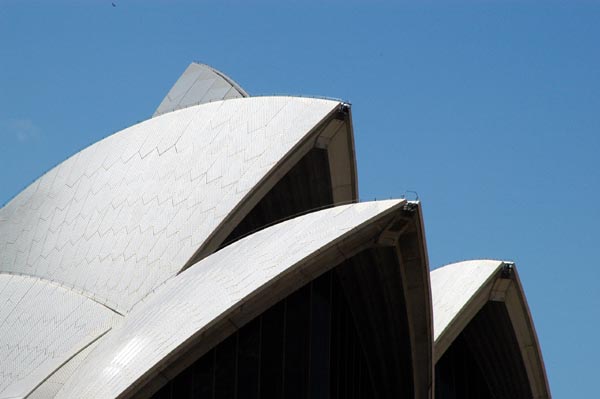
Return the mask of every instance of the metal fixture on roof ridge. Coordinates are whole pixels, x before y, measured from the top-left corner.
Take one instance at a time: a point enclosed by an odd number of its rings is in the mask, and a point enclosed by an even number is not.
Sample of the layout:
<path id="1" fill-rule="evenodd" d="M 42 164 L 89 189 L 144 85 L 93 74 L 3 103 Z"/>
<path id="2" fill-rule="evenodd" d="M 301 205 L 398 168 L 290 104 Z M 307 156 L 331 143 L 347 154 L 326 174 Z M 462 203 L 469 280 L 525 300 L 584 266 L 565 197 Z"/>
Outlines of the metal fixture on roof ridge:
<path id="1" fill-rule="evenodd" d="M 407 194 L 413 194 L 414 196 L 415 197 L 411 200 L 418 201 L 419 201 L 419 196 L 417 192 L 412 190 L 407 190 L 402 194 L 401 198 L 405 199 L 410 200 Z"/>
<path id="2" fill-rule="evenodd" d="M 406 201 L 403 206 L 403 210 L 404 210 L 411 213 L 418 209 L 419 203 L 418 201 Z"/>
<path id="3" fill-rule="evenodd" d="M 512 279 L 513 277 L 515 265 L 514 262 L 503 262 L 502 265 L 501 277 L 504 279 Z"/>

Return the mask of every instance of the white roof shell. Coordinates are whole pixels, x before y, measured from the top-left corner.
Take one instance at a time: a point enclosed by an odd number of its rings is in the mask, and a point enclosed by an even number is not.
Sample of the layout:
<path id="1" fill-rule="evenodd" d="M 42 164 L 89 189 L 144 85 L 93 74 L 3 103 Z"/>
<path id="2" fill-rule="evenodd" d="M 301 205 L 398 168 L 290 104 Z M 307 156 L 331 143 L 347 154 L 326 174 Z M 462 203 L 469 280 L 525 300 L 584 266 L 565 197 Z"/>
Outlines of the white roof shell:
<path id="1" fill-rule="evenodd" d="M 339 102 L 319 99 L 281 97 L 256 97 L 213 102 L 162 115 L 119 132 L 83 150 L 45 174 L 0 210 L 0 271 L 41 277 L 71 288 L 122 313 L 126 312 L 152 289 L 177 273 L 212 234 L 242 205 L 251 206 L 245 199 L 277 168 L 281 172 L 281 163 L 309 137 L 315 126 L 337 110 Z"/>
<path id="2" fill-rule="evenodd" d="M 430 276 L 431 284 L 434 330 L 434 366 L 456 338 L 488 301 L 503 302 L 506 306 L 519 346 L 533 396 L 537 399 L 547 399 L 551 396 L 541 351 L 535 329 L 518 274 L 512 263 L 495 260 L 473 260 L 450 264 L 432 271 Z M 510 276 L 502 277 L 504 267 L 510 267 Z"/>
<path id="3" fill-rule="evenodd" d="M 105 334 L 82 350 L 65 363 L 53 373 L 48 375 L 48 378 L 26 397 L 29 399 L 43 399 L 54 398 L 57 393 L 76 370 L 80 367 L 83 362 L 91 352 L 106 336 Z"/>
<path id="4" fill-rule="evenodd" d="M 179 78 L 162 101 L 153 116 L 156 116 L 179 109 L 204 103 L 235 98 L 248 97 L 248 94 L 233 80 L 221 72 L 205 64 L 195 63 L 191 63 Z"/>
<path id="5" fill-rule="evenodd" d="M 92 343 L 108 331 L 121 317 L 109 309 L 87 298 L 47 280 L 21 275 L 0 274 L 0 352 L 0 399 L 24 397 L 40 384 L 52 373 L 80 351 Z"/>
<path id="6" fill-rule="evenodd" d="M 451 323 L 455 320 L 466 305 L 484 285 L 487 280 L 493 278 L 494 274 L 502 265 L 502 261 L 488 260 L 476 260 L 457 263 L 439 268 L 431 272 L 431 280 L 432 302 L 434 310 L 433 324 L 434 324 L 433 333 L 435 342 L 444 333 Z"/>
<path id="7" fill-rule="evenodd" d="M 378 219 L 401 206 L 405 201 L 386 201 L 340 206 L 298 217 L 265 229 L 234 243 L 211 255 L 167 282 L 135 307 L 120 326 L 116 328 L 97 347 L 58 393 L 57 398 L 111 398 L 121 396 L 126 390 L 140 388 L 136 384 L 140 379 L 161 378 L 158 374 L 162 364 L 175 357 L 185 343 L 195 337 L 209 335 L 211 327 L 219 320 L 228 319 L 230 332 L 235 330 L 236 323 L 235 309 L 252 297 L 265 296 L 279 280 L 288 277 L 299 286 L 311 280 L 303 269 L 306 265 L 303 261 L 335 245 L 362 226 L 375 223 Z"/>

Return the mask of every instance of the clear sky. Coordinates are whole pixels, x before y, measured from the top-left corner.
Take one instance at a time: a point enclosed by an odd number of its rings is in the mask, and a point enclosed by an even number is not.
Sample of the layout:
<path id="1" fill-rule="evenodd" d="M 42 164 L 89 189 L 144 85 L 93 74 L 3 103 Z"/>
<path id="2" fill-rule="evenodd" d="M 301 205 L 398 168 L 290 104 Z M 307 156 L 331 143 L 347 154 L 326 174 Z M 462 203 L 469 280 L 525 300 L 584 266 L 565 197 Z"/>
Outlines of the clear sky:
<path id="1" fill-rule="evenodd" d="M 227 73 L 251 94 L 295 94 L 337 97 L 352 102 L 361 200 L 399 197 L 408 190 L 417 190 L 423 205 L 431 267 L 471 258 L 496 258 L 516 261 L 539 335 L 554 398 L 597 398 L 600 315 L 600 266 L 597 255 L 600 239 L 600 1 L 401 1 L 275 1 L 210 3 L 202 1 L 128 1 L 124 0 L 92 1 L 38 1 L 34 3 L 0 0 L 0 205 L 8 201 L 40 175 L 84 147 L 149 116 L 191 60 L 206 62 Z"/>

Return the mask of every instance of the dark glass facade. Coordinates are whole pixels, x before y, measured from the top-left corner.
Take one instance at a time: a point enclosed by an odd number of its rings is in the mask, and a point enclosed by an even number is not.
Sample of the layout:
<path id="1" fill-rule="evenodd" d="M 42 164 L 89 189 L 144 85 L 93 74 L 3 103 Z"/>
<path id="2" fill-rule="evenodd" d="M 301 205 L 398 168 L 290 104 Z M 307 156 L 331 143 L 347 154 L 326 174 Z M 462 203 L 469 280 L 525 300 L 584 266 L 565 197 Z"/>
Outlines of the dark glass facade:
<path id="1" fill-rule="evenodd" d="M 524 364 L 515 334 L 505 304 L 500 302 L 488 302 L 478 313 L 452 344 L 437 363 L 435 368 L 436 386 L 435 398 L 440 399 L 524 399 L 532 396 Z"/>
<path id="2" fill-rule="evenodd" d="M 243 399 L 266 398 L 373 398 L 372 386 L 366 362 L 348 305 L 335 272 L 328 272 L 278 303 L 243 327 L 186 369 L 154 395 L 154 399 L 229 398 Z"/>
<path id="3" fill-rule="evenodd" d="M 270 190 L 236 227 L 224 241 L 221 247 L 225 246 L 268 225 L 321 208 L 333 205 L 330 170 L 327 150 L 313 148 Z"/>

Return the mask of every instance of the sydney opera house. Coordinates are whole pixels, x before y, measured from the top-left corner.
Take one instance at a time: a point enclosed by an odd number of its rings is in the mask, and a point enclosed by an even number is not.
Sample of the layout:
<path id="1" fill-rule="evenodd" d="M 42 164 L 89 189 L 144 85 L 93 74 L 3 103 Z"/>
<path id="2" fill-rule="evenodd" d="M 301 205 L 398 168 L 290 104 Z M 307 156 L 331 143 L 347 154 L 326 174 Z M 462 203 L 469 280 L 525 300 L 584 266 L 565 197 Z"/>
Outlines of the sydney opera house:
<path id="1" fill-rule="evenodd" d="M 351 105 L 337 100 L 281 96 L 251 96 L 226 75 L 206 65 L 193 63 L 185 70 L 159 106 L 153 117 L 97 142 L 53 168 L 0 209 L 0 399 L 29 398 L 395 398 L 478 399 L 551 398 L 537 335 L 514 263 L 493 260 L 474 260 L 449 265 L 430 271 L 420 202 L 403 199 L 359 203 Z"/>

